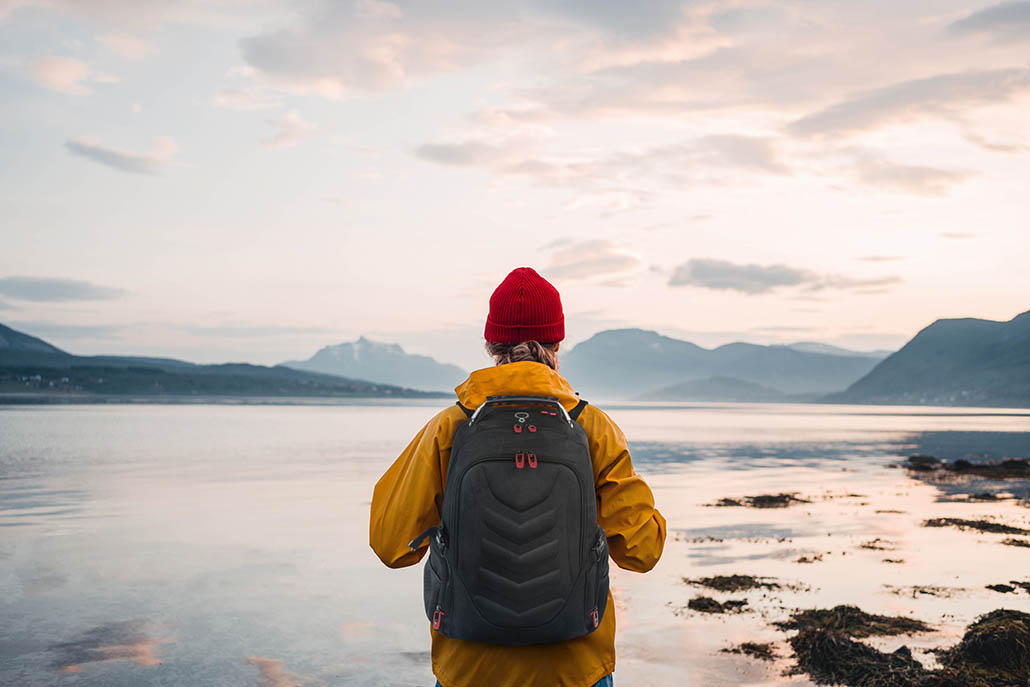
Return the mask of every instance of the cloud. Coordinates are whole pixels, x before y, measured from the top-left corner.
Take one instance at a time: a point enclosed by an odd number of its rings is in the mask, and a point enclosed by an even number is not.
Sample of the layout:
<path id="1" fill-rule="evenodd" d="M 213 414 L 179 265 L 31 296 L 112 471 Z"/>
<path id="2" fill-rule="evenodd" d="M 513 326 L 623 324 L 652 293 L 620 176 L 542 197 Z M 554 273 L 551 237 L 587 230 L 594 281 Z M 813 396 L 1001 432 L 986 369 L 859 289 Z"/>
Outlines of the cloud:
<path id="1" fill-rule="evenodd" d="M 963 18 L 952 23 L 949 28 L 952 32 L 970 34 L 982 34 L 989 35 L 999 40 L 1011 41 L 1030 38 L 1030 2 L 1023 0 L 1014 0 L 994 5 L 974 12 Z"/>
<path id="2" fill-rule="evenodd" d="M 597 193 L 610 199 L 618 195 L 617 205 L 628 199 L 645 200 L 654 194 L 627 186 L 628 180 L 641 181 L 644 177 L 680 187 L 688 181 L 694 184 L 720 182 L 719 173 L 787 174 L 791 171 L 782 160 L 775 140 L 767 137 L 725 134 L 698 137 L 688 141 L 640 150 L 616 151 L 598 156 L 594 151 L 587 154 L 572 151 L 544 154 L 538 140 L 527 136 L 516 136 L 500 140 L 471 139 L 455 142 L 425 144 L 416 148 L 415 155 L 430 162 L 455 167 L 483 167 L 499 174 L 524 177 L 543 185 L 570 185 L 586 189 L 593 198 L 572 200 L 569 208 L 602 201 Z"/>
<path id="3" fill-rule="evenodd" d="M 96 23 L 128 31 L 153 30 L 169 23 L 209 26 L 230 26 L 237 27 L 245 23 L 254 23 L 256 11 L 262 5 L 273 5 L 263 0 L 180 0 L 176 3 L 163 0 L 0 0 L 0 19 L 16 8 L 24 6 L 36 6 L 58 11 Z"/>
<path id="4" fill-rule="evenodd" d="M 385 18 L 398 19 L 404 16 L 404 13 L 399 6 L 391 2 L 376 0 L 357 0 L 354 4 L 354 16 L 358 18 L 374 18 L 378 19 Z"/>
<path id="5" fill-rule="evenodd" d="M 603 188 L 596 190 L 585 191 L 565 202 L 562 206 L 564 210 L 573 211 L 591 207 L 598 208 L 602 217 L 608 217 L 645 206 L 652 202 L 658 195 L 657 193 L 633 188 Z"/>
<path id="6" fill-rule="evenodd" d="M 814 275 L 808 283 L 806 289 L 810 291 L 833 290 L 847 290 L 862 294 L 887 293 L 886 287 L 901 283 L 905 281 L 900 277 L 894 276 L 871 278 L 856 278 L 837 275 Z"/>
<path id="7" fill-rule="evenodd" d="M 257 88 L 247 88 L 245 89 L 225 89 L 214 96 L 213 102 L 215 106 L 229 109 L 244 110 L 256 110 L 280 107 L 281 103 L 277 98 L 268 94 Z"/>
<path id="8" fill-rule="evenodd" d="M 829 274 L 822 274 L 781 264 L 766 265 L 752 264 L 739 264 L 717 259 L 692 259 L 674 269 L 668 282 L 669 286 L 694 286 L 716 290 L 731 290 L 753 295 L 768 293 L 784 287 L 803 287 L 804 291 L 839 290 L 866 292 L 870 289 L 885 287 L 903 281 L 898 277 L 889 277 L 861 279 Z"/>
<path id="9" fill-rule="evenodd" d="M 28 63 L 26 68 L 30 77 L 39 84 L 51 90 L 74 95 L 90 95 L 93 91 L 83 82 L 107 82 L 118 81 L 115 77 L 92 71 L 87 64 L 75 58 L 56 56 L 44 56 L 33 59 Z"/>
<path id="10" fill-rule="evenodd" d="M 171 137 L 156 137 L 151 152 L 144 154 L 130 153 L 102 146 L 97 139 L 84 137 L 66 141 L 65 146 L 71 153 L 123 172 L 143 174 L 157 174 L 168 165 L 179 147 Z"/>
<path id="11" fill-rule="evenodd" d="M 906 81 L 859 94 L 796 120 L 787 127 L 790 133 L 803 137 L 844 136 L 890 124 L 929 117 L 957 118 L 959 109 L 1006 102 L 1020 94 L 1030 92 L 1030 69 L 1011 68 L 938 75 L 931 77 Z"/>
<path id="12" fill-rule="evenodd" d="M 637 268 L 641 263 L 640 259 L 622 251 L 607 240 L 593 239 L 579 242 L 547 244 L 553 248 L 551 260 L 545 271 L 548 277 L 558 280 L 576 281 L 604 276 L 621 275 Z M 609 280 L 608 285 L 627 285 L 619 279 L 617 284 Z"/>
<path id="13" fill-rule="evenodd" d="M 449 166 L 487 166 L 505 158 L 508 152 L 503 147 L 479 141 L 471 140 L 462 142 L 448 143 L 429 143 L 418 146 L 415 150 L 415 155 L 422 159 L 439 164 Z"/>
<path id="14" fill-rule="evenodd" d="M 890 262 L 908 259 L 908 257 L 906 256 L 871 255 L 858 257 L 857 260 L 865 262 Z"/>
<path id="15" fill-rule="evenodd" d="M 733 134 L 712 134 L 677 143 L 635 149 L 599 151 L 595 148 L 563 150 L 557 149 L 562 140 L 535 126 L 526 128 L 519 125 L 511 136 L 482 134 L 457 141 L 424 144 L 414 150 L 415 157 L 449 167 L 480 167 L 495 174 L 524 179 L 540 187 L 574 193 L 562 204 L 563 210 L 595 209 L 602 218 L 651 206 L 663 198 L 663 188 L 680 192 L 683 188 L 729 183 L 742 184 L 764 176 L 790 174 L 791 170 L 782 158 L 777 139 L 768 137 Z"/>
<path id="16" fill-rule="evenodd" d="M 938 233 L 942 238 L 960 240 L 971 239 L 980 236 L 980 234 L 976 233 L 944 232 Z"/>
<path id="17" fill-rule="evenodd" d="M 39 302 L 85 301 L 96 300 L 110 300 L 120 298 L 126 294 L 125 290 L 98 285 L 86 281 L 58 278 L 11 276 L 0 278 L 0 295 L 16 300 Z"/>
<path id="18" fill-rule="evenodd" d="M 109 34 L 98 36 L 98 40 L 111 50 L 122 57 L 133 60 L 138 60 L 142 59 L 149 53 L 154 51 L 154 47 L 145 41 L 136 37 L 125 34 Z"/>
<path id="19" fill-rule="evenodd" d="M 808 277 L 805 271 L 781 265 L 771 265 L 765 266 L 754 264 L 740 265 L 721 260 L 707 259 L 694 259 L 676 267 L 668 282 L 670 286 L 683 286 L 688 285 L 720 290 L 735 290 L 751 294 L 764 293 L 783 286 L 796 286 L 805 282 Z"/>
<path id="20" fill-rule="evenodd" d="M 975 172 L 960 170 L 951 170 L 921 165 L 907 165 L 890 162 L 878 154 L 861 153 L 851 169 L 856 179 L 864 185 L 880 188 L 890 191 L 933 197 L 944 196 L 954 186 L 976 176 Z"/>
<path id="21" fill-rule="evenodd" d="M 302 4 L 300 14 L 288 25 L 269 29 L 240 41 L 242 59 L 262 76 L 281 88 L 335 98 L 354 93 L 377 92 L 400 87 L 416 80 L 480 64 L 511 49 L 521 50 L 538 41 L 543 49 L 563 51 L 562 43 L 573 45 L 588 37 L 610 42 L 609 49 L 624 41 L 648 42 L 675 29 L 683 15 L 682 0 L 658 0 L 642 4 L 606 3 L 602 5 L 584 0 L 514 0 L 498 4 L 473 1 L 439 2 L 365 0 L 315 0 Z M 529 47 L 531 55 L 540 52 Z"/>
<path id="22" fill-rule="evenodd" d="M 773 140 L 767 137 L 759 137 L 735 134 L 731 135 L 713 135 L 700 138 L 696 144 L 696 152 L 707 162 L 714 165 L 721 165 L 738 169 L 777 174 L 789 174 L 788 168 L 780 159 Z"/>
<path id="23" fill-rule="evenodd" d="M 279 130 L 271 137 L 262 140 L 262 144 L 268 149 L 281 149 L 290 147 L 308 136 L 317 129 L 317 125 L 304 120 L 296 110 L 290 110 L 283 118 L 276 120 L 268 120 L 268 123 Z"/>
<path id="24" fill-rule="evenodd" d="M 461 16 L 461 8 L 435 5 L 421 9 L 421 16 L 408 14 L 407 8 L 419 12 L 418 4 L 404 9 L 393 3 L 364 0 L 357 2 L 314 2 L 309 4 L 303 17 L 290 27 L 271 30 L 242 40 L 240 46 L 243 60 L 263 77 L 280 88 L 335 98 L 354 93 L 382 91 L 402 85 L 413 79 L 451 70 L 483 59 L 497 50 L 504 28 L 490 23 L 479 23 Z M 476 8 L 472 5 L 469 13 L 476 14 Z"/>

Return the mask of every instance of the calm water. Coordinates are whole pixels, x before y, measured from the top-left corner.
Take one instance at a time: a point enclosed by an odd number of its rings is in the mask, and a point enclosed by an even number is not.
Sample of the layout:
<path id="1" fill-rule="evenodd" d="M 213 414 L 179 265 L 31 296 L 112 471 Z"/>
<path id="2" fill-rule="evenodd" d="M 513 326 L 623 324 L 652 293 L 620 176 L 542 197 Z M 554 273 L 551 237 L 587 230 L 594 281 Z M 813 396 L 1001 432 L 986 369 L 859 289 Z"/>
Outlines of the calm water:
<path id="1" fill-rule="evenodd" d="M 371 486 L 436 407 L 412 405 L 3 407 L 0 415 L 0 685 L 431 685 L 428 631 L 421 609 L 421 566 L 393 572 L 381 566 L 366 544 Z M 1002 546 L 986 537 L 918 528 L 920 518 L 961 512 L 1029 524 L 1030 510 L 1010 502 L 972 506 L 948 501 L 948 489 L 913 481 L 889 464 L 914 451 L 952 458 L 974 453 L 994 457 L 1030 455 L 1030 414 L 1019 411 L 726 404 L 606 407 L 630 438 L 637 470 L 649 479 L 671 530 L 666 555 L 651 575 L 616 572 L 620 684 L 719 685 L 781 684 L 780 672 L 717 653 L 728 641 L 773 635 L 762 613 L 714 621 L 683 616 L 680 609 L 694 593 L 682 583 L 682 576 L 744 571 L 800 580 L 811 586 L 809 602 L 859 602 L 871 610 L 908 608 L 905 597 L 885 591 L 884 585 L 944 583 L 978 589 L 985 564 L 1001 578 L 1030 568 L 1030 550 Z M 784 489 L 823 497 L 809 507 L 772 512 L 704 507 L 715 499 Z M 991 595 L 977 590 L 950 604 L 917 608 L 932 620 L 949 615 L 958 621 L 994 607 Z M 906 565 L 883 565 L 883 552 L 848 553 L 865 536 L 892 537 Z M 945 551 L 942 537 L 962 537 L 979 551 L 977 565 Z M 819 565 L 796 564 L 807 551 L 825 556 Z M 1003 492 L 1022 485 L 986 484 L 985 489 Z M 1026 600 L 1013 598 L 1008 604 L 1029 610 Z"/>

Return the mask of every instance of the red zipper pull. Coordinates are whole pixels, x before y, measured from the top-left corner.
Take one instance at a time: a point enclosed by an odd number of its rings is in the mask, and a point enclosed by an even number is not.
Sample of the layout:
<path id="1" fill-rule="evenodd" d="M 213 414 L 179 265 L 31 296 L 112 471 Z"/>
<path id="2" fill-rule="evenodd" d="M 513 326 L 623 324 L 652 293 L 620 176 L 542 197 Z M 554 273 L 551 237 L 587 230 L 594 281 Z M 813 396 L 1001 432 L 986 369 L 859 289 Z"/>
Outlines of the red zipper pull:
<path id="1" fill-rule="evenodd" d="M 515 464 L 517 469 L 523 469 L 525 465 L 525 459 L 526 457 L 524 453 L 516 453 L 515 456 Z"/>
<path id="2" fill-rule="evenodd" d="M 528 458 L 529 460 L 529 468 L 536 468 L 538 463 L 536 454 L 529 454 Z"/>

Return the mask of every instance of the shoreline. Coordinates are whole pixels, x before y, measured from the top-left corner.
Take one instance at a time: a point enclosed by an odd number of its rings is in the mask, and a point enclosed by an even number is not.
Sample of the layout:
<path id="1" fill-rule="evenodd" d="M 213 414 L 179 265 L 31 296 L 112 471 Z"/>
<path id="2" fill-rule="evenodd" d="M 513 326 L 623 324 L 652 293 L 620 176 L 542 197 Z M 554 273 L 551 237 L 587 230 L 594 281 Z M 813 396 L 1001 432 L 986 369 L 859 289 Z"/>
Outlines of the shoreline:
<path id="1" fill-rule="evenodd" d="M 432 405 L 453 395 L 441 392 L 423 392 L 416 395 L 338 396 L 261 396 L 239 395 L 182 395 L 170 394 L 136 395 L 128 394 L 124 395 L 76 394 L 19 392 L 15 393 L 0 393 L 0 407 L 27 406 L 142 405 L 228 405 L 251 406 L 306 406 L 351 405 L 388 405 L 398 403 L 405 405 Z"/>
<path id="2" fill-rule="evenodd" d="M 413 401 L 426 401 L 425 405 L 431 405 L 441 400 L 454 398 L 453 392 L 418 391 L 412 394 L 350 395 L 320 395 L 304 396 L 282 395 L 184 394 L 100 394 L 81 392 L 0 392 L 0 406 L 83 405 L 247 405 L 320 406 L 327 405 L 376 404 L 387 405 L 398 402 L 407 406 Z M 787 408 L 799 406 L 825 408 L 886 409 L 890 411 L 876 414 L 931 415 L 936 408 L 944 417 L 962 414 L 954 411 L 969 410 L 971 414 L 1019 417 L 1030 416 L 1030 406 L 964 405 L 953 404 L 851 403 L 821 401 L 656 401 L 599 399 L 596 404 L 608 410 L 635 409 L 659 410 L 668 409 L 736 408 L 781 406 Z"/>

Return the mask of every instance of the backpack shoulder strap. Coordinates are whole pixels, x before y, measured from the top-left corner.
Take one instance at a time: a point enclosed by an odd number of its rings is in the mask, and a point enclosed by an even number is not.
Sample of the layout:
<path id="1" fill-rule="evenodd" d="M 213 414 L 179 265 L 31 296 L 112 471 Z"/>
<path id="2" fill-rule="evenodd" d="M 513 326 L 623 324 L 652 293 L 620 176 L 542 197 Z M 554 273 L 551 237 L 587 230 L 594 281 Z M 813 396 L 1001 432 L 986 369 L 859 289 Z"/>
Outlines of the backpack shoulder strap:
<path id="1" fill-rule="evenodd" d="M 467 417 L 471 417 L 475 411 L 466 407 L 459 401 L 457 401 L 456 404 L 466 415 Z"/>
<path id="2" fill-rule="evenodd" d="M 590 404 L 585 400 L 581 399 L 578 403 L 572 410 L 568 411 L 569 416 L 573 421 L 577 421 L 584 408 Z"/>

